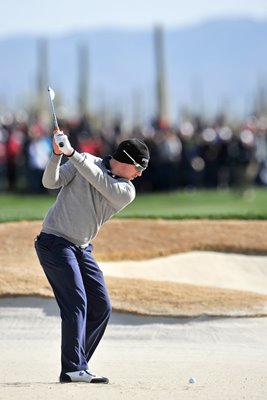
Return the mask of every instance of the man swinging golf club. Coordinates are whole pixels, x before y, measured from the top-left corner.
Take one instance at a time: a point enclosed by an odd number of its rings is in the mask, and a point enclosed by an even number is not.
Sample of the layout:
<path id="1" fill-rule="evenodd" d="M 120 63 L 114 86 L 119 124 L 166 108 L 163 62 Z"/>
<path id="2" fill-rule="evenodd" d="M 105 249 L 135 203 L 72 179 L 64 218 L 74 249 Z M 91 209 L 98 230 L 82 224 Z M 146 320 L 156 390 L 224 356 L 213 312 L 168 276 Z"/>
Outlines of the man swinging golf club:
<path id="1" fill-rule="evenodd" d="M 73 149 L 66 135 L 61 132 L 56 132 L 53 138 L 53 153 L 46 167 L 43 177 L 43 185 L 47 188 L 52 189 L 61 188 L 55 202 L 48 211 L 44 219 L 41 231 L 35 241 L 35 248 L 41 265 L 52 288 L 59 307 L 62 321 L 61 344 L 61 371 L 59 379 L 61 383 L 70 382 L 109 383 L 107 378 L 93 374 L 90 369 L 90 360 L 104 333 L 111 313 L 111 305 L 102 272 L 92 254 L 93 247 L 91 242 L 103 224 L 135 199 L 135 188 L 131 181 L 141 175 L 148 165 L 149 159 L 149 151 L 145 143 L 137 139 L 129 139 L 121 142 L 114 154 L 103 159 L 87 153 L 79 153 Z M 69 158 L 67 162 L 61 165 L 61 160 L 63 153 Z"/>

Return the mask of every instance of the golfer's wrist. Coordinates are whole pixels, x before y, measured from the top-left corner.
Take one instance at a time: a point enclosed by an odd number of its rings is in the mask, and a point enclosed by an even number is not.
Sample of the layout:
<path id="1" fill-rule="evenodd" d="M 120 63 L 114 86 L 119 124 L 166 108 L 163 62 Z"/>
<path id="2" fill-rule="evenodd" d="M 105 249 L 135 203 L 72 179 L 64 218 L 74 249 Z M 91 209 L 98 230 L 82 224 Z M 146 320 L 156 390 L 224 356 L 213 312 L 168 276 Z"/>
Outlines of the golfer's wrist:
<path id="1" fill-rule="evenodd" d="M 67 154 L 64 154 L 68 157 L 72 157 L 75 151 L 76 150 L 72 148 L 72 149 L 71 153 Z"/>
<path id="2" fill-rule="evenodd" d="M 53 154 L 57 156 L 61 156 L 63 154 L 61 153 L 56 153 L 54 149 L 53 150 Z"/>

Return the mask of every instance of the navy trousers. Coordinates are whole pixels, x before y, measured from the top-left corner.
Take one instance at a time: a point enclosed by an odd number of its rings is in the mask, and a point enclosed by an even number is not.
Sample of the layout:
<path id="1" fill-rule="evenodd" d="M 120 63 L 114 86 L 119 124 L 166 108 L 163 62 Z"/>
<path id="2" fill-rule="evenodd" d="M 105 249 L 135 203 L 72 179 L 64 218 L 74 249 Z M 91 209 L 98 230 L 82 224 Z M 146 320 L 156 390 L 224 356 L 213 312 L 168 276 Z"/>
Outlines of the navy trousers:
<path id="1" fill-rule="evenodd" d="M 35 239 L 35 247 L 40 263 L 53 290 L 57 302 L 60 309 L 62 323 L 61 340 L 61 355 L 62 373 L 88 369 L 88 363 L 92 356 L 104 333 L 111 313 L 111 305 L 104 280 L 103 274 L 92 255 L 93 246 L 90 244 L 85 250 L 60 237 L 49 234 L 42 233 Z"/>

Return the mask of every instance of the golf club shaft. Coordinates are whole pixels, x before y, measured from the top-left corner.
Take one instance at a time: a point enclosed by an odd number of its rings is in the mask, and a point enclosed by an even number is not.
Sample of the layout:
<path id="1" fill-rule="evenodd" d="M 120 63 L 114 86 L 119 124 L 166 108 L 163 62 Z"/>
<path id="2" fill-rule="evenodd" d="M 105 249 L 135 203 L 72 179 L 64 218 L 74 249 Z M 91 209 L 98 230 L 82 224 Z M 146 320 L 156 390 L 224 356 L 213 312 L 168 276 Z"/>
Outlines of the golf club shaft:
<path id="1" fill-rule="evenodd" d="M 60 131 L 56 115 L 53 101 L 50 90 L 50 88 L 48 89 L 49 95 L 51 106 L 54 122 L 54 128 L 56 132 L 60 132 Z M 59 147 L 63 147 L 65 143 L 61 142 L 59 143 Z"/>
<path id="2" fill-rule="evenodd" d="M 51 98 L 50 97 L 52 111 L 53 115 L 54 123 L 54 127 L 55 131 L 60 132 L 59 126 L 57 120 L 57 119 L 54 108 L 53 102 Z"/>

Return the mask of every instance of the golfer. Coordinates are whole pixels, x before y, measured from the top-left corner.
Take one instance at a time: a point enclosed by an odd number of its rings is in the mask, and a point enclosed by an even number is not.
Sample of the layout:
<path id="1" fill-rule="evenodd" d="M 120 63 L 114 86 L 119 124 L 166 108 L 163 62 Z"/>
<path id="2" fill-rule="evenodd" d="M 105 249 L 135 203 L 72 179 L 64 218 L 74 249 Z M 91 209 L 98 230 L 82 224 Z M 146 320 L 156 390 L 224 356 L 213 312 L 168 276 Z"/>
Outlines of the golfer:
<path id="1" fill-rule="evenodd" d="M 61 132 L 54 135 L 53 142 L 53 153 L 47 165 L 43 175 L 43 185 L 47 188 L 52 189 L 61 188 L 55 202 L 48 211 L 44 219 L 41 231 L 35 241 L 35 248 L 41 265 L 52 288 L 59 307 L 62 321 L 61 344 L 61 371 L 59 379 L 61 383 L 70 382 L 109 383 L 108 378 L 91 373 L 89 362 L 105 331 L 111 312 L 111 305 L 102 272 L 92 254 L 93 247 L 91 242 L 103 224 L 135 199 L 135 188 L 131 181 L 141 175 L 148 165 L 149 159 L 149 151 L 145 143 L 137 139 L 131 139 L 121 142 L 114 154 L 103 159 L 87 153 L 80 153 L 74 150 L 65 134 Z M 62 153 L 68 157 L 68 161 L 61 165 Z"/>

